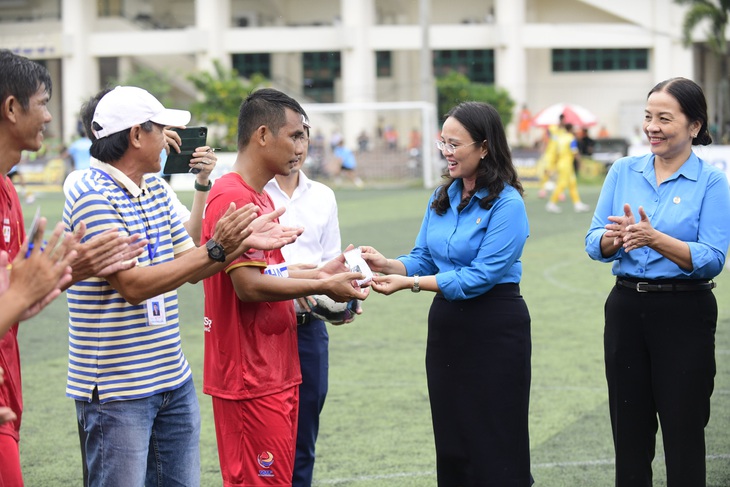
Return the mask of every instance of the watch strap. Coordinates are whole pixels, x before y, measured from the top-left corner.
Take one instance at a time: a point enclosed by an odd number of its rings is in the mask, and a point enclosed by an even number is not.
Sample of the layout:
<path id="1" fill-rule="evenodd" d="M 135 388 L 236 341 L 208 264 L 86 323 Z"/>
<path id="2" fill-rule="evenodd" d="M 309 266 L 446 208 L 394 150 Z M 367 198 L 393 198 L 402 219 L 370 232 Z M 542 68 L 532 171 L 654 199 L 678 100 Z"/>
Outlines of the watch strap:
<path id="1" fill-rule="evenodd" d="M 414 275 L 414 282 L 412 287 L 411 290 L 413 293 L 417 293 L 420 292 L 419 276 L 418 275 Z"/>
<path id="2" fill-rule="evenodd" d="M 194 188 L 196 191 L 207 192 L 212 188 L 212 181 L 209 180 L 207 185 L 203 185 L 199 184 L 196 179 L 194 184 Z"/>

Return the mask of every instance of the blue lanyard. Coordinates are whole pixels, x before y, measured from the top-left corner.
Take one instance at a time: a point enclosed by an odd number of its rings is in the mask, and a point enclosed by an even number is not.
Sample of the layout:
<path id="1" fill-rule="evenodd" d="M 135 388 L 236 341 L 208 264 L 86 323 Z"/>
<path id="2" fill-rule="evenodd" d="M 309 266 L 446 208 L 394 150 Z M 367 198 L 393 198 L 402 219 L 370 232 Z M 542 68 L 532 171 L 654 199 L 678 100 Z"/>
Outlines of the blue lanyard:
<path id="1" fill-rule="evenodd" d="M 147 246 L 148 254 L 151 262 L 153 261 L 157 253 L 159 245 L 159 229 L 156 229 L 157 231 L 154 245 L 150 245 L 151 240 L 152 240 L 147 232 L 147 226 L 148 222 L 146 218 L 146 212 L 144 219 L 136 209 L 136 206 L 123 187 L 107 173 L 97 168 L 93 168 L 92 170 L 100 174 L 108 179 L 117 186 L 127 199 L 129 202 L 132 209 L 140 223 L 141 223 L 145 233 L 146 240 L 148 241 Z M 142 206 L 141 202 L 138 203 L 144 214 L 144 209 Z"/>

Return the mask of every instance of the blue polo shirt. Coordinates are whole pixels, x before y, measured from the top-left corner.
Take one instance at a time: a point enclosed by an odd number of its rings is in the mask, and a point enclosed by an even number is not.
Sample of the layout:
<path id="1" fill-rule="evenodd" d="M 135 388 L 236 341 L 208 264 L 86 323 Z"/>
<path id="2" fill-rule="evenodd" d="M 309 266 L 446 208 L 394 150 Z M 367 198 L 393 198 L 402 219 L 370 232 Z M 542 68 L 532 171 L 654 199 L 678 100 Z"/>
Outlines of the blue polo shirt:
<path id="1" fill-rule="evenodd" d="M 669 178 L 657 185 L 653 154 L 618 159 L 611 167 L 603 185 L 590 228 L 585 239 L 585 250 L 592 259 L 603 262 L 613 262 L 612 273 L 617 276 L 645 279 L 712 279 L 720 273 L 724 265 L 730 240 L 730 190 L 726 176 L 721 170 L 703 161 L 693 152 L 685 163 Z M 621 248 L 615 254 L 605 257 L 601 255 L 600 243 L 610 216 L 623 216 L 625 203 L 629 204 L 637 220 L 639 206 L 643 207 L 654 229 L 687 243 L 691 253 L 693 271 L 687 271 L 649 247 L 643 247 L 627 252 Z"/>
<path id="2" fill-rule="evenodd" d="M 470 299 L 484 294 L 498 283 L 520 283 L 522 271 L 521 255 L 530 230 L 523 198 L 514 187 L 506 185 L 490 209 L 484 209 L 479 206 L 479 200 L 489 195 L 486 189 L 479 190 L 461 212 L 457 211 L 463 187 L 461 179 L 457 179 L 448 189 L 450 206 L 444 215 L 439 215 L 431 208 L 431 204 L 441 187 L 431 196 L 413 249 L 409 254 L 397 258 L 405 265 L 407 275 L 435 275 L 441 293 L 448 300 Z"/>

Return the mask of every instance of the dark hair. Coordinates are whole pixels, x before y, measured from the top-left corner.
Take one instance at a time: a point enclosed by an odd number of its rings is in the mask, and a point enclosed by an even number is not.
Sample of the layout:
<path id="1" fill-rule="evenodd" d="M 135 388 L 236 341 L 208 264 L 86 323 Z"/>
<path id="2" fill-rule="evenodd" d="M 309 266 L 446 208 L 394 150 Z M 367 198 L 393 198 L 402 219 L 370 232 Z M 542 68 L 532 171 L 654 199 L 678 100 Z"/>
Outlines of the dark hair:
<path id="1" fill-rule="evenodd" d="M 692 145 L 708 145 L 712 143 L 712 139 L 709 133 L 708 124 L 707 104 L 705 96 L 701 87 L 693 81 L 682 77 L 676 77 L 665 80 L 659 83 L 651 89 L 647 96 L 647 98 L 656 92 L 660 92 L 664 91 L 676 99 L 680 106 L 681 111 L 688 119 L 691 122 L 699 121 L 701 126 L 696 138 L 692 138 Z"/>
<path id="2" fill-rule="evenodd" d="M 106 88 L 99 92 L 82 104 L 80 112 L 80 120 L 84 130 L 89 139 L 96 140 L 96 138 L 92 130 L 92 123 L 95 110 L 101 98 L 111 91 L 112 91 L 112 88 Z"/>
<path id="3" fill-rule="evenodd" d="M 468 198 L 462 201 L 458 208 L 460 210 L 465 207 L 472 195 L 477 191 L 484 188 L 488 190 L 488 195 L 479 202 L 482 208 L 489 209 L 504 188 L 506 184 L 513 186 L 522 196 L 524 192 L 511 158 L 511 154 L 501 119 L 496 109 L 491 105 L 480 102 L 464 102 L 451 109 L 444 118 L 453 117 L 465 128 L 475 142 L 484 141 L 487 145 L 487 155 L 480 160 L 477 168 L 475 188 L 469 193 Z M 439 215 L 445 214 L 450 205 L 448 194 L 448 189 L 455 179 L 448 176 L 448 170 L 443 176 L 447 181 L 439 189 L 438 193 L 431 206 Z"/>
<path id="4" fill-rule="evenodd" d="M 253 133 L 262 125 L 267 126 L 272 132 L 277 133 L 286 123 L 286 116 L 285 109 L 288 108 L 306 117 L 306 113 L 298 102 L 284 93 L 274 89 L 264 88 L 250 93 L 240 106 L 238 121 L 238 149 L 240 150 L 246 147 Z"/>
<path id="5" fill-rule="evenodd" d="M 0 49 L 0 104 L 4 103 L 8 97 L 13 96 L 17 99 L 24 110 L 28 110 L 31 98 L 39 89 L 44 88 L 50 97 L 52 93 L 52 82 L 48 70 L 43 66 L 25 57 L 17 55 L 6 49 Z"/>
<path id="6" fill-rule="evenodd" d="M 82 105 L 80 113 L 81 121 L 89 139 L 93 142 L 90 147 L 90 155 L 99 160 L 106 163 L 112 163 L 117 161 L 122 158 L 129 146 L 129 136 L 131 128 L 121 131 L 99 139 L 92 132 L 93 117 L 97 106 L 99 102 L 113 88 L 106 88 L 93 96 Z M 146 132 L 151 132 L 155 124 L 149 120 L 139 125 Z"/>

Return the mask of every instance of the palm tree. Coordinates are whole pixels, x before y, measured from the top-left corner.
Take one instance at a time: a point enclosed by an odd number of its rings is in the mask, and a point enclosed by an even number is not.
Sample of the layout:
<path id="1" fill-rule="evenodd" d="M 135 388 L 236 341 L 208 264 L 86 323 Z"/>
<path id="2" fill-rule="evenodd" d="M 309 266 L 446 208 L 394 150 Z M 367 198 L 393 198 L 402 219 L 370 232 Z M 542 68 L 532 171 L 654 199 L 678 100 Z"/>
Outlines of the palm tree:
<path id="1" fill-rule="evenodd" d="M 715 102 L 715 114 L 717 121 L 718 134 L 722 140 L 725 129 L 725 118 L 730 100 L 730 82 L 728 78 L 726 29 L 728 24 L 730 5 L 730 0 L 674 0 L 676 4 L 688 6 L 682 29 L 684 46 L 692 46 L 692 35 L 695 28 L 702 23 L 707 23 L 709 28 L 706 34 L 706 41 L 709 49 L 719 63 L 720 69 Z"/>

